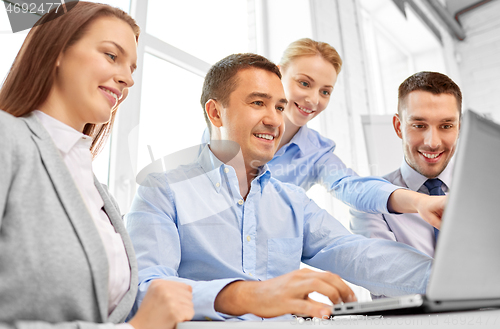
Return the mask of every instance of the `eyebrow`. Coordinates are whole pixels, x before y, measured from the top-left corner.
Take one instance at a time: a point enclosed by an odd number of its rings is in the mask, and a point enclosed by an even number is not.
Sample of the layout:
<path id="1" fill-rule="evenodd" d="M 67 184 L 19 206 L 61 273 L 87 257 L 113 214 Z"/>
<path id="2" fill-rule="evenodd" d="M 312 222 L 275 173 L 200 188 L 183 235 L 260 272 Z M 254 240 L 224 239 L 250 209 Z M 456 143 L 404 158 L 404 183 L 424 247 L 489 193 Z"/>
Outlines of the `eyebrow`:
<path id="1" fill-rule="evenodd" d="M 299 73 L 297 74 L 303 75 L 305 76 L 313 82 L 315 82 L 315 80 L 311 77 L 308 75 L 304 73 Z M 332 88 L 333 90 L 333 86 L 331 85 L 325 85 L 324 87 Z"/>
<path id="2" fill-rule="evenodd" d="M 427 121 L 426 118 L 422 117 L 414 116 L 410 116 L 408 119 L 408 121 Z M 442 122 L 454 122 L 459 121 L 455 118 L 451 117 L 449 118 L 445 118 L 440 121 Z"/>
<path id="3" fill-rule="evenodd" d="M 253 92 L 247 96 L 247 101 L 251 100 L 255 98 L 259 98 L 272 99 L 272 96 L 266 93 L 258 92 Z M 289 103 L 288 102 L 286 99 L 282 98 L 283 99 L 278 100 L 278 102 L 285 104 Z"/>
<path id="4" fill-rule="evenodd" d="M 114 45 L 122 55 L 127 55 L 127 53 L 122 46 L 121 46 L 117 43 L 113 41 L 107 40 L 106 40 L 102 42 L 105 43 L 110 43 Z M 136 63 L 131 64 L 132 72 L 135 71 L 137 67 Z"/>

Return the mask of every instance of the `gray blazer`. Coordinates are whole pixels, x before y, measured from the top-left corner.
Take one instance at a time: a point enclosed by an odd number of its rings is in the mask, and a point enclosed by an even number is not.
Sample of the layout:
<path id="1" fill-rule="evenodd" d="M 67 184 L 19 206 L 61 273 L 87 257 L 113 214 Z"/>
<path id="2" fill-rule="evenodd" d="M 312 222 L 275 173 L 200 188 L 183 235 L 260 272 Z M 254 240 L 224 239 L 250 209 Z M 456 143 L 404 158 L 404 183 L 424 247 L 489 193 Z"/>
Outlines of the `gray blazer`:
<path id="1" fill-rule="evenodd" d="M 116 204 L 105 187 L 95 180 L 95 184 L 104 201 L 104 208 L 117 232 L 121 234 L 131 267 L 131 284 L 130 289 L 112 313 L 108 317 L 108 265 L 106 253 L 99 234 L 74 182 L 59 152 L 48 133 L 33 114 L 22 118 L 16 118 L 0 110 L 0 328 L 49 328 L 57 324 L 57 328 L 95 328 L 97 323 L 116 323 L 124 321 L 133 305 L 137 290 L 137 266 L 132 244 L 124 226 Z"/>

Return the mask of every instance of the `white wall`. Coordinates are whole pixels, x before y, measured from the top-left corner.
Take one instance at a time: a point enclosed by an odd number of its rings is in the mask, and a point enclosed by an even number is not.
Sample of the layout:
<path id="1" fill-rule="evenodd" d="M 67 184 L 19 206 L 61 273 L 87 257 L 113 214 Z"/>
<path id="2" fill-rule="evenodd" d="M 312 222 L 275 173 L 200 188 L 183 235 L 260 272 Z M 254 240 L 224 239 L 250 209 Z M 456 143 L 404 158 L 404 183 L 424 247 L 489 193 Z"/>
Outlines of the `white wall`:
<path id="1" fill-rule="evenodd" d="M 460 73 L 462 79 L 461 86 L 464 98 L 464 109 L 470 108 L 484 114 L 497 121 L 500 122 L 500 107 L 499 103 L 500 87 L 500 23 L 498 17 L 500 17 L 500 1 L 491 1 L 471 11 L 460 16 L 459 20 L 466 33 L 466 37 L 464 41 L 455 41 L 456 56 Z"/>

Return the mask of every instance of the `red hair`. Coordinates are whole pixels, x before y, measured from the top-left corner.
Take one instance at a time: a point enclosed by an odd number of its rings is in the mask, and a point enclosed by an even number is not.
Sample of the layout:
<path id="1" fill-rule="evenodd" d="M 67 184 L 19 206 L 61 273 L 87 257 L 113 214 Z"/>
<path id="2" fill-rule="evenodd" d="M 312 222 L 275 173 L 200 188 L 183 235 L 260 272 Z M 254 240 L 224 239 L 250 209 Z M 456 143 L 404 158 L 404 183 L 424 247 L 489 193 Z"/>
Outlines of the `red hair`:
<path id="1" fill-rule="evenodd" d="M 0 109 L 17 117 L 23 116 L 40 107 L 46 100 L 53 86 L 56 74 L 56 63 L 61 53 L 82 38 L 91 22 L 100 17 L 115 17 L 129 24 L 138 40 L 140 29 L 135 20 L 122 10 L 107 5 L 80 1 L 72 6 L 68 4 L 67 12 L 61 15 L 61 8 L 56 14 L 54 9 L 43 16 L 29 32 L 10 70 L 0 91 Z M 110 119 L 106 124 L 86 124 L 82 132 L 92 137 L 93 141 L 91 149 L 94 158 L 102 148 L 111 130 L 116 112 L 114 110 Z"/>

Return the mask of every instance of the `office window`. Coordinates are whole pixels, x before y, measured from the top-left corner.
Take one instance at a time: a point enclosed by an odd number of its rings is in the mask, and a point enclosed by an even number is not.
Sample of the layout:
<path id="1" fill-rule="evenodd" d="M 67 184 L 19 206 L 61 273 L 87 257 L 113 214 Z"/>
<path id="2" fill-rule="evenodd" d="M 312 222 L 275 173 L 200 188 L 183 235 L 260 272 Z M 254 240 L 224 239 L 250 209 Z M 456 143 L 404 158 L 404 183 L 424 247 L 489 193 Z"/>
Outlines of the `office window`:
<path id="1" fill-rule="evenodd" d="M 264 11 L 265 15 L 259 23 L 269 28 L 261 37 L 268 38 L 267 42 L 269 49 L 268 57 L 277 64 L 281 58 L 283 52 L 290 43 L 298 39 L 306 37 L 313 38 L 311 17 L 309 1 L 299 0 L 275 0 L 271 1 L 264 1 L 265 5 Z"/>
<path id="2" fill-rule="evenodd" d="M 0 2 L 0 43 L 2 46 L 0 53 L 0 86 L 3 85 L 4 80 L 23 42 L 26 37 L 28 30 L 19 32 L 14 34 L 11 29 L 8 16 L 3 2 Z"/>
<path id="3" fill-rule="evenodd" d="M 249 43 L 248 38 L 247 0 L 189 0 L 177 1 L 149 0 L 146 31 L 150 34 L 173 46 L 182 50 L 206 62 L 212 64 L 232 53 L 247 52 Z"/>
<path id="4" fill-rule="evenodd" d="M 203 132 L 206 126 L 202 108 L 199 102 L 203 82 L 203 78 L 179 67 L 149 54 L 145 54 L 144 61 L 144 71 L 142 88 L 139 132 L 138 137 L 138 159 L 137 173 L 151 162 L 151 157 L 148 147 L 149 145 L 155 160 L 192 146 L 200 144 Z"/>
<path id="5" fill-rule="evenodd" d="M 15 34 L 11 33 L 10 26 L 8 26 L 8 30 L 3 30 L 4 26 L 0 26 L 0 42 L 2 45 L 2 49 L 0 52 L 0 85 L 2 85 L 12 65 L 14 60 L 26 37 L 27 32 L 19 32 Z M 4 13 L 0 7 L 0 15 Z M 0 17 L 1 18 L 3 23 L 3 17 Z"/>
<path id="6" fill-rule="evenodd" d="M 394 114 L 397 110 L 397 91 L 400 84 L 409 76 L 420 71 L 434 71 L 446 73 L 442 46 L 439 41 L 429 28 L 417 15 L 410 6 L 405 7 L 406 17 L 402 14 L 391 0 L 360 0 L 361 17 L 363 36 L 366 51 L 367 67 L 370 82 L 369 91 L 371 106 L 371 114 Z"/>

